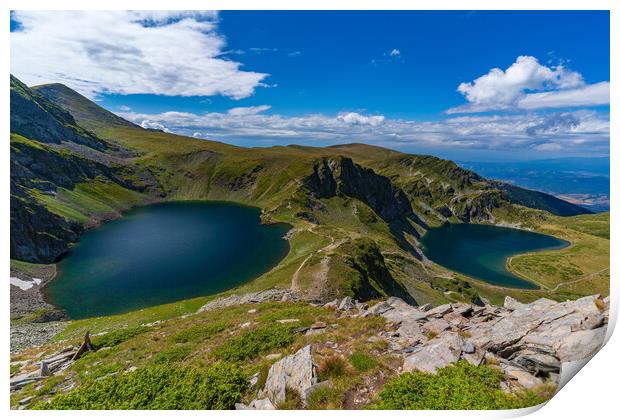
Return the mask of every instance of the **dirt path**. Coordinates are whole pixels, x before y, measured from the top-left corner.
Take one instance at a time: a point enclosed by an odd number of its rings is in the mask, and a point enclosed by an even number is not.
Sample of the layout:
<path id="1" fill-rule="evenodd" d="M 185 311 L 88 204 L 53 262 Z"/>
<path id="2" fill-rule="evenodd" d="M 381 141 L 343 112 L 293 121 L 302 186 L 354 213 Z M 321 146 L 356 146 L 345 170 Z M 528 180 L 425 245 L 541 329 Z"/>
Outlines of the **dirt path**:
<path id="1" fill-rule="evenodd" d="M 609 270 L 610 268 L 608 267 L 606 268 L 593 273 L 587 274 L 577 278 L 570 281 L 564 282 L 557 284 L 554 288 L 548 289 L 548 292 L 555 292 L 561 287 L 566 285 L 575 283 L 581 281 L 590 279 L 595 276 Z"/>
<path id="2" fill-rule="evenodd" d="M 301 263 L 293 275 L 291 285 L 291 290 L 298 293 L 301 289 L 299 283 L 299 276 L 301 271 L 308 261 L 314 256 L 323 253 L 329 253 L 345 242 L 345 239 L 336 240 L 332 235 L 325 235 L 318 233 L 314 230 L 314 226 L 307 229 L 312 233 L 329 239 L 330 243 L 327 245 L 308 255 Z M 327 256 L 321 260 L 321 269 L 317 274 L 316 283 L 323 283 L 326 281 L 329 270 L 329 257 Z"/>

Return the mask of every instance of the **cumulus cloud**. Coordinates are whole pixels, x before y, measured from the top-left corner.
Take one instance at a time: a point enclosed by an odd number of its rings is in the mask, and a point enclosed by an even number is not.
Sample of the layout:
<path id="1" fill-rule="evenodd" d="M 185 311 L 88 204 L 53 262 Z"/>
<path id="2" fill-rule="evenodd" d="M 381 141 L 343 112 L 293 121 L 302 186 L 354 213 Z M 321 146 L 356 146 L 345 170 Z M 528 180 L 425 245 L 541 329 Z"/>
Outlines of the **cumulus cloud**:
<path id="1" fill-rule="evenodd" d="M 581 74 L 568 69 L 562 65 L 551 67 L 540 64 L 536 58 L 531 56 L 521 56 L 506 70 L 495 68 L 471 82 L 461 83 L 456 90 L 463 95 L 469 103 L 448 110 L 447 113 L 458 113 L 481 112 L 493 110 L 552 108 L 578 106 L 601 105 L 609 103 L 609 82 L 603 82 L 592 85 L 586 85 Z"/>
<path id="2" fill-rule="evenodd" d="M 350 112 L 346 113 L 342 113 L 338 114 L 337 119 L 347 124 L 356 125 L 365 125 L 376 126 L 380 124 L 384 121 L 385 117 L 381 115 L 366 116 L 355 112 Z"/>
<path id="3" fill-rule="evenodd" d="M 147 129 L 160 130 L 166 132 L 171 132 L 171 130 L 167 128 L 164 124 L 161 123 L 156 121 L 146 120 L 142 120 L 139 125 L 143 128 Z"/>
<path id="4" fill-rule="evenodd" d="M 276 114 L 216 112 L 201 114 L 178 112 L 168 112 L 157 114 L 122 113 L 122 116 L 139 124 L 157 122 L 176 133 L 190 136 L 195 132 L 203 133 L 203 138 L 236 143 L 235 142 L 247 139 L 267 145 L 293 143 L 313 145 L 324 145 L 354 142 L 362 142 L 390 147 L 413 149 L 417 147 L 426 148 L 558 151 L 594 153 L 609 153 L 609 114 L 591 111 L 575 111 L 560 114 L 490 115 L 452 117 L 437 121 L 423 121 L 391 119 L 378 115 L 367 115 L 351 112 L 333 115 L 317 114 L 290 117 Z"/>
<path id="5" fill-rule="evenodd" d="M 251 96 L 268 75 L 241 69 L 242 64 L 222 57 L 225 41 L 217 31 L 218 23 L 217 13 L 200 11 L 14 11 L 11 17 L 20 24 L 20 29 L 11 33 L 11 72 L 29 85 L 60 81 L 92 98 L 101 93 L 200 96 L 222 95 L 235 99 Z"/>

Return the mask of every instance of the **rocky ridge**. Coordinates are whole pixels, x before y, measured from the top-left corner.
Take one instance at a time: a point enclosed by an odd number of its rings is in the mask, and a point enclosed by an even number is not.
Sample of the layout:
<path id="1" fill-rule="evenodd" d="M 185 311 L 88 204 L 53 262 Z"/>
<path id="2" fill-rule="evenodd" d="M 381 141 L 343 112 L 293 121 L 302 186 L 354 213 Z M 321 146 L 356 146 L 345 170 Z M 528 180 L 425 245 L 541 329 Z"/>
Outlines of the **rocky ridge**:
<path id="1" fill-rule="evenodd" d="M 557 302 L 542 298 L 527 305 L 507 296 L 503 307 L 489 305 L 481 306 L 460 303 L 446 304 L 433 308 L 428 305 L 419 307 L 410 305 L 398 298 L 393 297 L 369 307 L 348 297 L 322 305 L 339 312 L 340 317 L 357 317 L 380 316 L 387 320 L 386 330 L 371 339 L 384 339 L 388 344 L 388 351 L 402 359 L 399 373 L 421 371 L 430 373 L 463 359 L 476 366 L 483 364 L 495 365 L 503 371 L 507 379 L 501 386 L 507 392 L 534 388 L 544 384 L 558 385 L 563 363 L 580 360 L 596 353 L 604 343 L 609 313 L 609 298 L 593 295 L 573 301 Z M 315 388 L 330 385 L 319 381 L 312 355 L 312 343 L 292 355 L 283 358 L 272 365 L 264 387 L 258 391 L 258 397 L 249 404 L 237 404 L 236 409 L 272 409 L 285 400 L 287 388 L 297 391 L 305 403 Z M 275 300 L 279 296 L 289 296 L 287 291 L 266 291 L 232 299 L 228 298 L 213 301 L 200 310 L 233 305 L 240 301 L 250 302 Z M 316 334 L 328 326 L 321 325 L 304 332 Z"/>

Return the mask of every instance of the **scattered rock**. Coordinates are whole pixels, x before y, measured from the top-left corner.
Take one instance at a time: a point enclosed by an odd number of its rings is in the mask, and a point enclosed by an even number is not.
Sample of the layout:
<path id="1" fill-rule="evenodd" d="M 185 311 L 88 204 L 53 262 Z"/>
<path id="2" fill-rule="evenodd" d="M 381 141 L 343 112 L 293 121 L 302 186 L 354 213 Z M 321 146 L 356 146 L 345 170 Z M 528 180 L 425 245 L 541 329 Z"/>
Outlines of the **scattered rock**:
<path id="1" fill-rule="evenodd" d="M 346 296 L 341 300 L 339 305 L 338 306 L 338 310 L 343 311 L 347 311 L 352 310 L 355 306 L 355 304 L 352 298 L 348 296 Z"/>
<path id="2" fill-rule="evenodd" d="M 392 309 L 392 305 L 391 307 L 387 302 L 380 302 L 366 310 L 363 314 L 364 317 L 369 316 L 377 316 L 382 314 Z"/>
<path id="3" fill-rule="evenodd" d="M 325 308 L 336 309 L 338 306 L 338 299 L 334 299 L 334 300 L 327 303 L 323 305 Z"/>
<path id="4" fill-rule="evenodd" d="M 469 341 L 465 341 L 463 344 L 463 352 L 469 354 L 473 353 L 475 352 L 475 348 L 474 344 Z"/>
<path id="5" fill-rule="evenodd" d="M 282 324 L 292 323 L 295 323 L 301 321 L 298 319 L 283 319 L 275 321 Z"/>
<path id="6" fill-rule="evenodd" d="M 516 380 L 523 388 L 527 389 L 531 389 L 542 384 L 544 382 L 535 376 L 526 371 L 510 366 L 503 369 L 505 374 L 510 379 Z"/>
<path id="7" fill-rule="evenodd" d="M 522 306 L 522 303 L 521 303 L 515 299 L 509 296 L 506 296 L 504 302 L 504 308 L 512 310 L 515 310 Z"/>
<path id="8" fill-rule="evenodd" d="M 312 358 L 311 349 L 311 345 L 307 345 L 293 355 L 284 358 L 273 364 L 269 370 L 268 376 L 264 388 L 259 393 L 259 398 L 267 398 L 273 403 L 278 404 L 286 400 L 286 388 L 293 389 L 299 393 L 305 402 L 308 390 L 318 382 L 316 371 Z"/>

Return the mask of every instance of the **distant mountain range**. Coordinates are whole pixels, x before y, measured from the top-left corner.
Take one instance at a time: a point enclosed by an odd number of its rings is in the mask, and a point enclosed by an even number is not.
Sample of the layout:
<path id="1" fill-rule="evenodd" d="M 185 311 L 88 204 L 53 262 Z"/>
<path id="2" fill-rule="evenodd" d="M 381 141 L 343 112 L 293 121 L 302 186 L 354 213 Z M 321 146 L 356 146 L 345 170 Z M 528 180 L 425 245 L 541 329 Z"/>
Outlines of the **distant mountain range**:
<path id="1" fill-rule="evenodd" d="M 461 166 L 477 172 L 487 178 L 501 180 L 518 186 L 551 194 L 594 211 L 608 211 L 610 195 L 610 162 L 609 157 L 569 157 L 563 158 L 538 160 L 519 162 L 458 162 Z"/>

